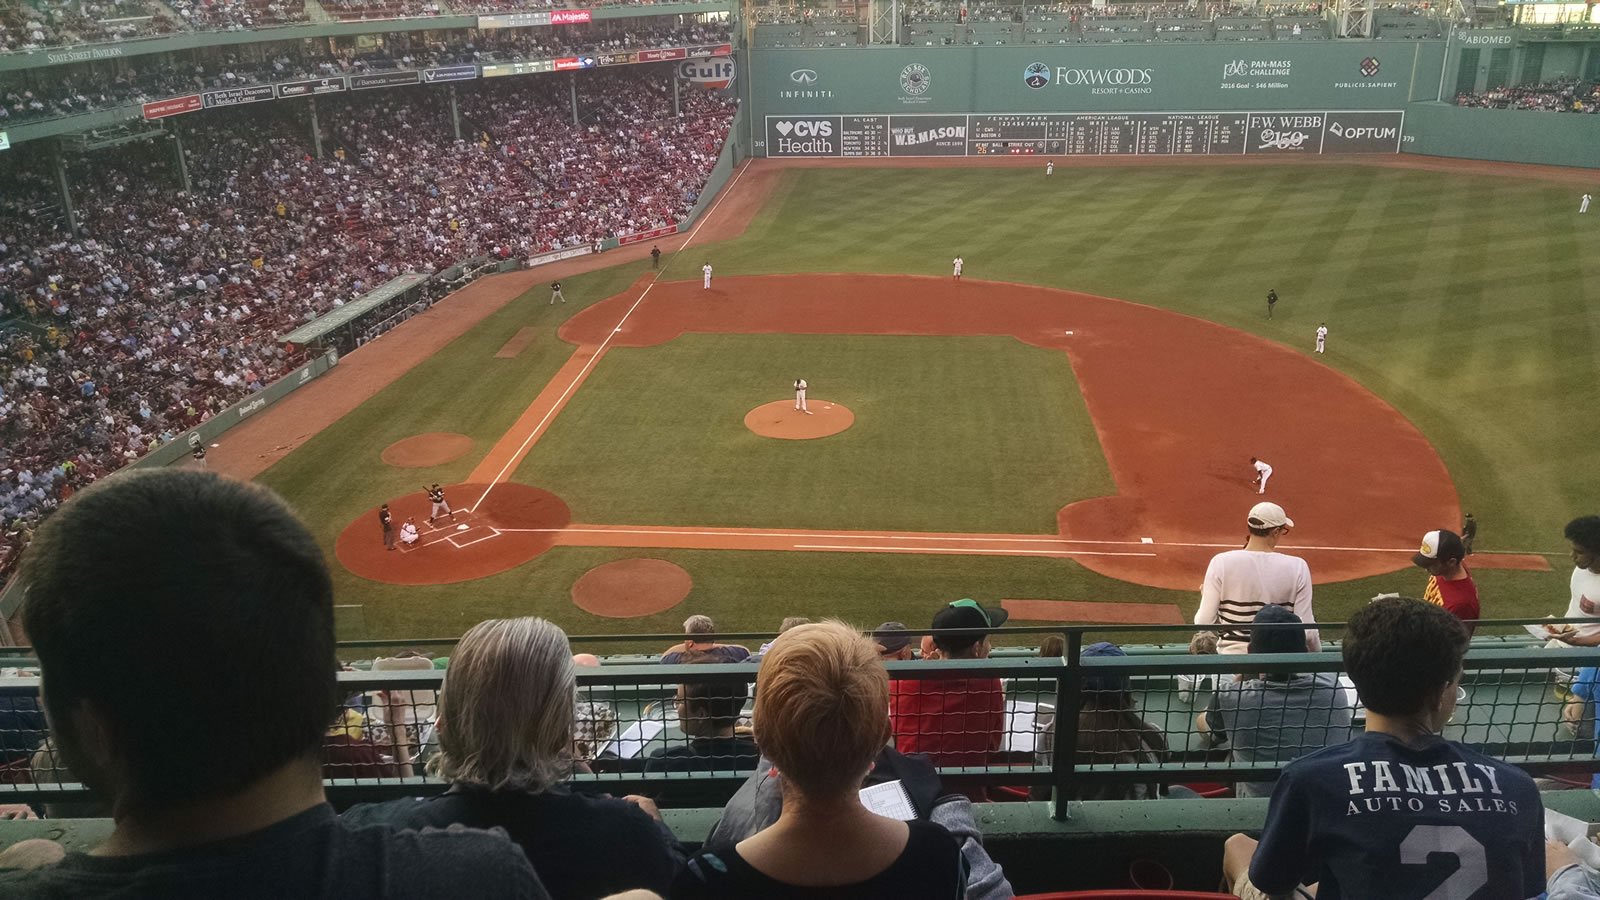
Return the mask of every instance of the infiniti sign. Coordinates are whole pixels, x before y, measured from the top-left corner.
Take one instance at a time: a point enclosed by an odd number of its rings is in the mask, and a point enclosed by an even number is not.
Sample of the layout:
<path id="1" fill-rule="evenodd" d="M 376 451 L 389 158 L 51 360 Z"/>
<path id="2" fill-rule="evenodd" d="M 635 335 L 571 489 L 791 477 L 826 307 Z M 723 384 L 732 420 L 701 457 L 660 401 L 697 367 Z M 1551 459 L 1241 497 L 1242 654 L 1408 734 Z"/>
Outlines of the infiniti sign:
<path id="1" fill-rule="evenodd" d="M 814 84 L 818 79 L 818 75 L 815 70 L 805 69 L 798 69 L 791 72 L 789 78 L 795 83 L 805 85 Z"/>

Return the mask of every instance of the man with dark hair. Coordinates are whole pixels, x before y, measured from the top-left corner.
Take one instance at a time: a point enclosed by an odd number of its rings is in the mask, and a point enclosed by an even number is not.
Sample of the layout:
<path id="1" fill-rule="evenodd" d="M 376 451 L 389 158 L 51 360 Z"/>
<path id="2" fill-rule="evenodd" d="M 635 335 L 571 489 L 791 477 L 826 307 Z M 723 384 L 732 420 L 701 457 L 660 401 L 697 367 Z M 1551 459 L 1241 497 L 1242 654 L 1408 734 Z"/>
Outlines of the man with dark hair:
<path id="1" fill-rule="evenodd" d="M 1353 705 L 1346 699 L 1333 672 L 1314 673 L 1264 674 L 1238 680 L 1227 680 L 1216 690 L 1209 708 L 1197 715 L 1196 730 L 1229 741 L 1232 761 L 1247 764 L 1286 763 L 1305 754 L 1349 739 Z M 1251 656 L 1306 652 L 1305 629 L 1298 616 L 1280 606 L 1264 606 L 1256 615 L 1250 635 L 1248 652 Z M 1273 785 L 1269 782 L 1239 782 L 1235 790 L 1239 797 L 1270 797 Z"/>
<path id="2" fill-rule="evenodd" d="M 897 678 L 891 684 L 891 723 L 897 749 L 902 753 L 926 753 L 939 766 L 979 766 L 989 764 L 992 754 L 1001 748 L 1005 725 L 1005 703 L 1001 681 L 993 677 L 925 679 Z M 989 630 L 1001 626 L 1009 616 L 1003 608 L 987 608 L 970 599 L 959 600 L 942 607 L 932 620 L 934 659 L 985 659 L 990 653 Z"/>
<path id="3" fill-rule="evenodd" d="M 1584 516 L 1570 521 L 1563 532 L 1570 545 L 1574 569 L 1570 582 L 1570 603 L 1564 618 L 1595 618 L 1595 624 L 1545 626 L 1552 638 L 1572 646 L 1600 646 L 1600 516 Z"/>
<path id="4" fill-rule="evenodd" d="M 877 648 L 880 656 L 884 661 L 905 660 L 914 659 L 914 650 L 912 646 L 912 637 L 905 625 L 899 622 L 885 622 L 872 631 L 871 637 Z"/>
<path id="5" fill-rule="evenodd" d="M 1463 540 L 1452 531 L 1441 529 L 1425 533 L 1418 552 L 1413 556 L 1413 564 L 1429 573 L 1429 577 L 1422 600 L 1444 608 L 1463 621 L 1471 634 L 1480 616 L 1479 598 L 1475 584 L 1464 564 L 1466 550 Z"/>
<path id="6" fill-rule="evenodd" d="M 1259 845 L 1240 834 L 1228 840 L 1223 870 L 1238 897 L 1293 897 L 1301 883 L 1317 882 L 1319 898 L 1375 898 L 1421 900 L 1425 897 L 1528 898 L 1545 890 L 1543 808 L 1534 781 L 1520 770 L 1439 735 L 1455 711 L 1463 662 L 1471 639 L 1460 621 L 1438 606 L 1407 598 L 1378 598 L 1350 617 L 1342 646 L 1343 662 L 1367 711 L 1365 734 L 1287 765 L 1274 791 Z"/>
<path id="7" fill-rule="evenodd" d="M 330 577 L 315 540 L 282 502 L 267 490 L 189 469 L 121 473 L 73 497 L 42 528 L 19 574 L 29 632 L 42 667 L 46 715 L 66 766 L 111 807 L 116 830 L 93 854 L 71 853 L 55 867 L 0 877 L 0 894 L 9 897 L 437 897 L 455 895 L 546 898 L 523 853 L 503 836 L 480 832 L 418 834 L 345 826 L 323 799 L 321 743 L 339 705 Z"/>

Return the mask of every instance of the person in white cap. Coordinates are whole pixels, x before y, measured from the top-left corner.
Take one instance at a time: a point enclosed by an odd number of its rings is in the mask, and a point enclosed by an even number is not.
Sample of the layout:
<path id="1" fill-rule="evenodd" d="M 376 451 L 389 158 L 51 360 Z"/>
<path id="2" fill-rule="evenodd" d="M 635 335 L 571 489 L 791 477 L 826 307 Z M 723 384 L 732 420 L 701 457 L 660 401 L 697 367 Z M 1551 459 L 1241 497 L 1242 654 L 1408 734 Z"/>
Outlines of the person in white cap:
<path id="1" fill-rule="evenodd" d="M 1429 577 L 1422 599 L 1435 605 L 1441 606 L 1463 621 L 1470 633 L 1475 629 L 1476 621 L 1480 616 L 1479 598 L 1475 584 L 1464 563 L 1466 552 L 1462 538 L 1452 531 L 1442 529 L 1429 532 L 1423 536 L 1419 551 L 1413 557 L 1413 564 L 1429 573 Z"/>
<path id="2" fill-rule="evenodd" d="M 1248 628 L 1235 627 L 1251 625 L 1260 609 L 1268 605 L 1284 606 L 1309 626 L 1315 623 L 1312 605 L 1312 583 L 1308 565 L 1303 559 L 1276 552 L 1277 543 L 1295 525 L 1280 505 L 1261 501 L 1251 509 L 1247 518 L 1248 538 L 1243 549 L 1227 551 L 1212 557 L 1202 585 L 1200 605 L 1193 622 L 1199 626 L 1221 625 L 1217 650 L 1226 655 L 1247 653 L 1249 641 Z M 1315 628 L 1308 628 L 1306 642 L 1309 652 L 1320 651 L 1320 634 Z"/>
<path id="3" fill-rule="evenodd" d="M 1251 483 L 1258 486 L 1257 494 L 1264 494 L 1268 481 L 1273 473 L 1273 467 L 1264 461 L 1252 456 L 1250 461 L 1257 474 Z"/>

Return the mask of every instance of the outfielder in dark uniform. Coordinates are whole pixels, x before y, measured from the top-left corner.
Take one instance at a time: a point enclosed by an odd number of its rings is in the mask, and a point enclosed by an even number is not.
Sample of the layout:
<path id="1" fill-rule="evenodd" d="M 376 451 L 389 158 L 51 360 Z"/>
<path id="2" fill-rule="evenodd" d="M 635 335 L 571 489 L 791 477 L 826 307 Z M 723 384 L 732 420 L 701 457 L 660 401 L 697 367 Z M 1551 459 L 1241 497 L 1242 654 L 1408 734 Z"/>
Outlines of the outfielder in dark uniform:
<path id="1" fill-rule="evenodd" d="M 1473 544 L 1475 539 L 1477 528 L 1477 522 L 1472 513 L 1468 512 L 1465 516 L 1460 535 L 1467 555 L 1471 555 L 1473 551 Z"/>
<path id="2" fill-rule="evenodd" d="M 652 269 L 654 270 L 659 268 L 659 260 L 661 255 L 661 251 L 658 245 L 652 247 L 651 253 L 652 265 Z"/>
<path id="3" fill-rule="evenodd" d="M 388 504 L 383 504 L 379 511 L 379 518 L 385 549 L 391 551 L 395 549 L 395 541 L 392 523 L 392 516 Z"/>
<path id="4" fill-rule="evenodd" d="M 432 504 L 428 521 L 431 525 L 441 513 L 449 516 L 454 522 L 454 513 L 445 499 L 444 491 L 437 482 L 430 487 L 424 488 Z"/>
<path id="5" fill-rule="evenodd" d="M 551 285 L 552 293 L 550 306 L 559 301 L 564 304 L 566 302 L 562 291 L 560 281 L 553 281 Z"/>
<path id="6" fill-rule="evenodd" d="M 1278 297 L 1274 289 L 1270 289 L 1267 296 L 1268 312 L 1269 319 L 1273 318 L 1273 310 L 1275 305 L 1278 301 Z"/>

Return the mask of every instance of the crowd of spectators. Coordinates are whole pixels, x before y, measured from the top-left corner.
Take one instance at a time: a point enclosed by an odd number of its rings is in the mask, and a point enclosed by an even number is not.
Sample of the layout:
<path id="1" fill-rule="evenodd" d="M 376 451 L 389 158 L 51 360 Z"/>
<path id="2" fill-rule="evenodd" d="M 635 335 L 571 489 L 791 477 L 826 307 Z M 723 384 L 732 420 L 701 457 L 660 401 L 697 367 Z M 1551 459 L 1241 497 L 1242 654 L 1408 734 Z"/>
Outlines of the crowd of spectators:
<path id="1" fill-rule="evenodd" d="M 1003 868 L 986 851 L 971 800 L 946 786 L 936 766 L 980 764 L 993 747 L 952 747 L 1004 727 L 980 710 L 1005 689 L 982 678 L 908 676 L 909 631 L 892 622 L 864 634 L 840 622 L 793 622 L 762 652 L 752 691 L 744 671 L 717 669 L 739 655 L 703 616 L 687 621 L 685 639 L 663 658 L 706 670 L 683 681 L 674 705 L 686 742 L 653 757 L 681 770 L 747 774 L 698 853 L 684 849 L 649 796 L 603 797 L 568 781 L 602 762 L 575 751 L 585 710 L 576 670 L 599 661 L 572 655 L 565 633 L 542 618 L 491 620 L 472 627 L 456 646 L 440 691 L 389 690 L 380 700 L 344 698 L 335 679 L 332 581 L 315 539 L 278 498 L 262 488 L 187 469 L 148 470 L 87 488 L 46 524 L 22 574 L 29 588 L 25 614 L 48 692 L 30 707 L 8 706 L 8 732 L 38 747 L 13 776 L 47 765 L 38 781 L 81 781 L 116 812 L 114 832 L 92 857 L 43 840 L 21 842 L 0 855 L 0 887 L 9 896 L 122 896 L 130 885 L 171 896 L 223 895 L 243 877 L 262 895 L 426 897 L 466 891 L 487 897 L 600 897 L 637 889 L 633 897 L 918 896 L 997 900 L 1014 895 Z M 1339 651 L 1364 719 L 1355 731 L 1343 685 L 1323 676 L 1248 676 L 1218 689 L 1197 723 L 1203 733 L 1255 731 L 1235 757 L 1277 770 L 1260 839 L 1232 837 L 1221 860 L 1228 887 L 1241 899 L 1296 896 L 1301 884 L 1318 883 L 1323 895 L 1415 897 L 1463 871 L 1486 896 L 1597 900 L 1600 878 L 1580 863 L 1583 841 L 1546 843 L 1543 797 L 1522 770 L 1441 735 L 1457 711 L 1470 633 L 1445 605 L 1387 595 L 1351 615 Z M 1141 717 L 1128 676 L 1101 664 L 1083 675 L 1076 752 L 1093 764 L 1155 762 L 1168 752 L 1160 730 Z M 446 794 L 355 806 L 338 816 L 326 802 L 321 774 L 407 774 L 418 762 L 451 786 Z M 937 609 L 922 648 L 927 659 L 984 659 L 1005 611 L 962 599 Z M 1573 610 L 1600 621 L 1600 515 L 1567 525 L 1573 552 Z M 1259 605 L 1246 655 L 1298 653 L 1314 638 L 1289 597 Z M 399 755 L 387 759 L 359 725 L 382 710 Z M 1086 664 L 1124 656 L 1114 643 L 1083 648 Z M 381 669 L 431 669 L 435 663 L 409 652 Z M 1595 667 L 1579 672 L 1580 698 L 1594 696 Z M 252 712 L 217 719 L 219 707 Z M 154 664 L 147 647 L 169 647 Z"/>
<path id="2" fill-rule="evenodd" d="M 1532 85 L 1498 87 L 1482 93 L 1461 93 L 1456 96 L 1456 106 L 1507 109 L 1521 109 L 1594 114 L 1600 112 L 1600 82 L 1586 82 L 1573 79 Z"/>
<path id="3" fill-rule="evenodd" d="M 464 64 L 480 64 L 673 46 L 690 46 L 726 43 L 730 38 L 727 22 L 681 21 L 677 16 L 660 19 L 544 28 L 511 29 L 455 33 L 447 41 L 414 35 L 395 35 L 379 49 L 359 51 L 348 49 L 318 56 L 299 44 L 266 54 L 254 47 L 254 57 L 230 50 L 215 50 L 178 65 L 162 60 L 85 64 L 67 72 L 53 71 L 50 79 L 26 84 L 0 85 L 0 127 L 124 105 L 143 103 L 192 92 L 232 88 L 290 80 Z"/>
<path id="4" fill-rule="evenodd" d="M 29 326 L 0 331 L 0 581 L 4 581 L 38 519 L 73 491 L 174 438 L 293 368 L 302 360 L 276 338 L 407 271 L 436 272 L 470 257 L 513 259 L 667 225 L 684 217 L 697 199 L 731 124 L 731 102 L 707 91 L 684 91 L 681 118 L 674 118 L 670 85 L 646 71 L 600 71 L 579 80 L 580 124 L 574 124 L 566 80 L 513 79 L 476 85 L 461 92 L 470 140 L 455 141 L 443 93 L 425 87 L 360 95 L 322 106 L 329 158 L 313 159 L 308 130 L 280 109 L 213 111 L 185 122 L 191 192 L 179 190 L 168 143 L 122 146 L 115 160 L 96 156 L 71 172 L 82 231 L 72 238 L 61 219 L 43 218 L 54 184 L 40 171 L 10 171 L 0 203 L 0 318 L 18 316 Z"/>

